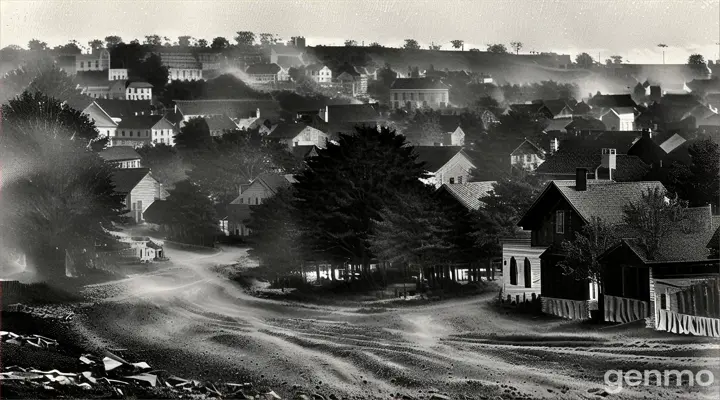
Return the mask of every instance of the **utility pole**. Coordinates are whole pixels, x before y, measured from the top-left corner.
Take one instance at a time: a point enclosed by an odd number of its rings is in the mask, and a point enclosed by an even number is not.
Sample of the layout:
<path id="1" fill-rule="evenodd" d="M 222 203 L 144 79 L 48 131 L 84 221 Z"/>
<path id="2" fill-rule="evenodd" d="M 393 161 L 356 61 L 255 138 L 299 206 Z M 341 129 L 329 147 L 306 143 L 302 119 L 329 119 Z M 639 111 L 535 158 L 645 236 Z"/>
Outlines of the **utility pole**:
<path id="1" fill-rule="evenodd" d="M 657 45 L 658 48 L 659 46 L 662 50 L 663 62 L 664 65 L 665 63 L 665 48 L 669 47 L 665 44 L 662 43 Z"/>

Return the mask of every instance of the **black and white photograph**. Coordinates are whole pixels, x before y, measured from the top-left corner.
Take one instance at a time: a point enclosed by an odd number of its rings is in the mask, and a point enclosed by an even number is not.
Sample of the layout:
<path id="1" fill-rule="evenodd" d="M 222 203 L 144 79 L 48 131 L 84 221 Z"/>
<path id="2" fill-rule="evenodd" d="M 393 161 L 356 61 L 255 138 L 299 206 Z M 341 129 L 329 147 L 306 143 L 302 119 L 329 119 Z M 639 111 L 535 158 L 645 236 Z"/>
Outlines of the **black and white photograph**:
<path id="1" fill-rule="evenodd" d="M 720 399 L 720 0 L 0 0 L 0 399 L 497 400 Z"/>

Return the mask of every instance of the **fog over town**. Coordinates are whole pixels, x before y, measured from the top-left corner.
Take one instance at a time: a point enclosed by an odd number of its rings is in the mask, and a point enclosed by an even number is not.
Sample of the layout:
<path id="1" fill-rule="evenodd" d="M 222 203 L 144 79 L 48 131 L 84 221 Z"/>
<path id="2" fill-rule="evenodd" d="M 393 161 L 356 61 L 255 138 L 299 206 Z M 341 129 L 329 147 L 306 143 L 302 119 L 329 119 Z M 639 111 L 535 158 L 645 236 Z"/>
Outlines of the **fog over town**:
<path id="1" fill-rule="evenodd" d="M 325 400 L 354 399 L 717 399 L 720 389 L 720 1 L 453 0 L 445 3 L 426 1 L 22 1 L 0 0 L 0 390 L 4 398 L 197 398 Z"/>

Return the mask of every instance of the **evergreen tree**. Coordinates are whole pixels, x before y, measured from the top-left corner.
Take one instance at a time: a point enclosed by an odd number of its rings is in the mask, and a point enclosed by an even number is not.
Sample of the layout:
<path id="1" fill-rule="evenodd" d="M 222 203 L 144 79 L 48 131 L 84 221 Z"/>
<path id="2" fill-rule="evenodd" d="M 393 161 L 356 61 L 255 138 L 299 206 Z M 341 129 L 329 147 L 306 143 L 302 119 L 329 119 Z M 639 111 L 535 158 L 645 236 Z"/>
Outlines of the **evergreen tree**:
<path id="1" fill-rule="evenodd" d="M 690 165 L 685 165 L 677 162 L 672 164 L 663 180 L 663 182 L 667 188 L 689 202 L 690 206 L 702 206 L 710 204 L 716 211 L 720 205 L 720 159 L 720 146 L 709 139 L 701 139 L 693 142 L 687 149 L 690 156 Z"/>
<path id="2" fill-rule="evenodd" d="M 136 151 L 141 155 L 143 167 L 151 168 L 153 177 L 159 181 L 167 190 L 171 190 L 177 182 L 187 179 L 186 168 L 185 163 L 176 148 L 163 143 L 159 143 L 152 146 L 144 146 Z"/>
<path id="3" fill-rule="evenodd" d="M 672 229 L 686 221 L 685 211 L 687 207 L 687 202 L 680 199 L 676 196 L 668 199 L 668 193 L 663 189 L 657 187 L 648 189 L 643 195 L 641 199 L 625 206 L 623 219 L 625 224 L 634 232 L 634 236 L 638 237 L 639 243 L 645 252 L 645 256 L 651 260 L 655 258 L 662 239 L 668 235 Z"/>
<path id="4" fill-rule="evenodd" d="M 483 211 L 492 222 L 496 224 L 502 236 L 510 237 L 514 237 L 519 230 L 517 224 L 524 214 L 530 207 L 540 193 L 544 188 L 543 182 L 531 175 L 515 178 L 504 178 L 493 184 L 493 190 L 480 199 L 485 205 Z"/>
<path id="5" fill-rule="evenodd" d="M 189 119 L 174 137 L 174 141 L 177 149 L 188 154 L 193 154 L 199 151 L 204 151 L 212 146 L 212 139 L 208 125 L 204 118 L 198 117 Z"/>
<path id="6" fill-rule="evenodd" d="M 404 138 L 385 128 L 364 127 L 357 128 L 355 135 L 340 134 L 338 146 L 329 142 L 327 148 L 318 151 L 319 155 L 308 160 L 306 169 L 296 177 L 296 204 L 303 228 L 303 240 L 313 252 L 321 253 L 332 260 L 350 260 L 357 264 L 362 264 L 367 272 L 372 255 L 369 246 L 369 236 L 372 232 L 372 220 L 381 220 L 380 212 L 387 205 L 393 193 L 410 190 L 423 184 L 418 179 L 426 176 L 423 166 L 415 161 L 417 156 L 412 147 L 406 146 Z"/>
<path id="7" fill-rule="evenodd" d="M 592 217 L 588 224 L 586 224 L 580 232 L 575 232 L 575 240 L 564 240 L 561 245 L 566 256 L 557 264 L 563 269 L 565 274 L 573 276 L 578 280 L 590 279 L 595 282 L 603 282 L 603 269 L 598 260 L 599 256 L 619 242 L 619 238 L 615 226 L 607 223 L 596 217 Z"/>
<path id="8" fill-rule="evenodd" d="M 144 79 L 149 83 L 153 85 L 153 88 L 157 93 L 161 93 L 168 81 L 169 71 L 168 67 L 164 66 L 159 55 L 155 54 L 151 54 L 151 55 L 138 63 L 135 68 L 133 68 L 131 72 L 135 75 Z"/>
<path id="9" fill-rule="evenodd" d="M 250 221 L 248 227 L 251 232 L 249 238 L 250 246 L 249 255 L 259 260 L 261 266 L 266 270 L 277 275 L 285 275 L 298 272 L 303 259 L 301 249 L 300 232 L 296 210 L 293 206 L 293 195 L 292 188 L 282 188 L 273 196 L 264 200 L 262 204 L 253 207 Z"/>
<path id="10" fill-rule="evenodd" d="M 149 215 L 147 221 L 167 227 L 170 239 L 185 243 L 212 246 L 220 233 L 215 208 L 207 193 L 203 192 L 200 187 L 187 180 L 176 183 L 174 190 L 170 190 L 166 205 L 167 214 L 156 217 Z"/>
<path id="11" fill-rule="evenodd" d="M 30 265 L 43 277 L 50 279 L 65 276 L 65 255 L 94 251 L 95 243 L 111 240 L 104 228 L 121 218 L 123 196 L 115 193 L 111 179 L 113 168 L 88 148 L 88 143 L 98 135 L 90 121 L 83 115 L 41 94 L 26 93 L 2 106 L 3 133 L 0 137 L 0 158 L 3 162 L 3 173 L 0 182 L 0 235 L 3 243 L 26 254 Z"/>

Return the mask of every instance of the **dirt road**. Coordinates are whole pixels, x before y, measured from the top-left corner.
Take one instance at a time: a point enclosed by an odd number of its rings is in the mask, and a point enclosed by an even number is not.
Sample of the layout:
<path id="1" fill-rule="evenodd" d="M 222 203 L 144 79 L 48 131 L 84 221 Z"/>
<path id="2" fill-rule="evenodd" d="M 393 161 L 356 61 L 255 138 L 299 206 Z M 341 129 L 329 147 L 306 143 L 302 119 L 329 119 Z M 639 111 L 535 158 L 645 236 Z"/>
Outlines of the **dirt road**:
<path id="1" fill-rule="evenodd" d="M 489 305 L 494 293 L 471 299 L 445 301 L 424 306 L 366 313 L 354 308 L 298 305 L 253 297 L 217 272 L 216 266 L 239 262 L 251 266 L 243 249 L 226 248 L 219 252 L 201 253 L 176 249 L 165 249 L 173 265 L 116 282 L 88 287 L 87 292 L 102 300 L 82 310 L 77 328 L 98 346 L 144 349 L 135 355 L 157 367 L 198 378 L 231 381 L 250 379 L 266 384 L 285 397 L 300 389 L 335 396 L 387 399 L 397 392 L 419 397 L 434 389 L 456 396 L 463 394 L 478 398 L 600 398 L 604 391 L 603 375 L 607 369 L 693 369 L 711 369 L 720 381 L 719 344 L 690 337 L 660 335 L 644 328 L 603 331 L 555 319 L 508 315 Z M 667 396 L 674 398 L 699 398 L 685 388 L 625 387 L 619 395 L 623 398 Z"/>

